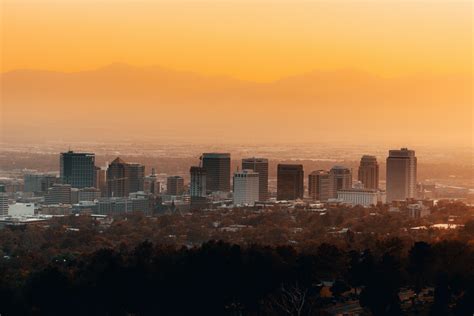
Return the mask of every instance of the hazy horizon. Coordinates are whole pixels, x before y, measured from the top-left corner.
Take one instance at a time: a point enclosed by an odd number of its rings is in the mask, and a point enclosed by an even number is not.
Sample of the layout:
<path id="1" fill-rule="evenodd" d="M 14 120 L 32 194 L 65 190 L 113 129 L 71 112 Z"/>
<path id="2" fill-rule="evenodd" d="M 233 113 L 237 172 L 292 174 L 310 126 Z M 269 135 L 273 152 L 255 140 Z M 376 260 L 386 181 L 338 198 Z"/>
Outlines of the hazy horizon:
<path id="1" fill-rule="evenodd" d="M 362 144 L 422 144 L 472 147 L 473 143 L 472 5 L 470 1 L 449 2 L 433 1 L 428 5 L 421 1 L 314 1 L 153 1 L 71 1 L 59 3 L 28 0 L 2 2 L 0 82 L 1 98 L 1 141 L 12 142 L 84 141 L 149 140 L 165 142 L 230 143 L 305 143 L 332 142 Z"/>

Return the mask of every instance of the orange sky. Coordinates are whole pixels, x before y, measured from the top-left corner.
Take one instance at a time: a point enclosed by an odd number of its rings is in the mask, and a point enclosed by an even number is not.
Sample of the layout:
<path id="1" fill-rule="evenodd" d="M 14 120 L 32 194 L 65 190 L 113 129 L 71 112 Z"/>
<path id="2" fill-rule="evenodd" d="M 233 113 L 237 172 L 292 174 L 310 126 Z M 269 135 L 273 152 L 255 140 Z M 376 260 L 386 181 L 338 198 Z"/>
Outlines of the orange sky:
<path id="1" fill-rule="evenodd" d="M 410 146 L 411 142 L 473 145 L 472 46 L 473 1 L 437 0 L 375 0 L 365 1 L 343 0 L 308 1 L 194 0 L 0 0 L 1 35 L 0 94 L 0 130 L 7 139 L 18 137 L 47 140 L 67 137 L 89 141 L 101 136 L 113 138 L 150 136 L 191 141 L 298 141 L 339 140 L 368 143 L 392 140 Z M 69 74 L 34 71 L 8 72 L 19 69 L 34 69 L 74 73 Z M 232 78 L 216 77 L 212 75 L 225 75 Z"/>
<path id="2" fill-rule="evenodd" d="M 268 81 L 317 69 L 353 68 L 385 76 L 392 76 L 415 73 L 470 73 L 472 69 L 472 1 L 343 1 L 309 1 L 287 0 L 276 1 L 224 0 L 191 1 L 175 0 L 171 1 L 71 0 L 3 0 L 1 10 L 1 72 L 23 68 L 69 71 L 92 69 L 114 62 L 122 62 L 134 65 L 161 65 L 172 69 L 189 70 L 205 74 L 226 74 L 237 78 L 255 81 Z"/>

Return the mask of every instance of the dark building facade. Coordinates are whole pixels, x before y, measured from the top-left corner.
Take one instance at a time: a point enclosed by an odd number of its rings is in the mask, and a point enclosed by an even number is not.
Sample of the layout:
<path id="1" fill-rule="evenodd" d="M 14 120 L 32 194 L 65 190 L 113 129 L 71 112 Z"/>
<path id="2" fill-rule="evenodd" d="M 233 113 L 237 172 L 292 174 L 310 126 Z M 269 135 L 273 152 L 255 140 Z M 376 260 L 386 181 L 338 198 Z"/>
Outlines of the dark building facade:
<path id="1" fill-rule="evenodd" d="M 417 172 L 417 160 L 414 150 L 410 150 L 406 148 L 403 148 L 399 150 L 390 150 L 387 160 L 386 175 L 386 180 L 387 202 L 391 202 L 395 200 L 404 200 L 408 198 L 416 198 Z"/>
<path id="2" fill-rule="evenodd" d="M 317 201 L 327 201 L 330 197 L 330 179 L 329 172 L 324 170 L 317 170 L 309 174 L 308 179 L 308 190 L 309 196 L 312 200 Z"/>
<path id="3" fill-rule="evenodd" d="M 202 156 L 202 167 L 207 171 L 206 180 L 206 188 L 207 192 L 230 192 L 230 177 L 231 159 L 229 153 L 204 153 Z"/>
<path id="4" fill-rule="evenodd" d="M 144 183 L 144 166 L 139 164 L 131 164 L 124 161 L 118 157 L 108 166 L 106 179 L 107 185 L 107 196 L 112 197 L 128 197 L 129 194 L 134 192 L 143 191 Z"/>
<path id="5" fill-rule="evenodd" d="M 358 171 L 358 180 L 363 184 L 365 189 L 373 189 L 377 190 L 379 187 L 379 166 L 376 157 L 368 155 L 364 155 L 361 159 Z"/>
<path id="6" fill-rule="evenodd" d="M 176 196 L 178 195 L 182 195 L 184 191 L 184 180 L 182 177 L 178 176 L 171 176 L 167 178 L 167 194 Z"/>
<path id="7" fill-rule="evenodd" d="M 60 154 L 60 176 L 62 184 L 68 184 L 75 188 L 95 187 L 96 182 L 95 154 L 91 153 L 76 153 L 71 151 Z"/>
<path id="8" fill-rule="evenodd" d="M 350 169 L 342 166 L 333 166 L 329 172 L 330 187 L 329 194 L 329 198 L 337 198 L 337 191 L 344 189 L 352 189 L 352 173 Z"/>
<path id="9" fill-rule="evenodd" d="M 290 164 L 279 164 L 277 171 L 277 200 L 292 200 L 299 199 L 303 198 L 304 192 L 304 175 L 303 166 L 300 164 L 296 165 Z"/>
<path id="10" fill-rule="evenodd" d="M 266 201 L 268 198 L 268 159 L 262 158 L 247 158 L 242 160 L 242 170 L 252 170 L 258 173 L 259 177 L 259 201 Z"/>

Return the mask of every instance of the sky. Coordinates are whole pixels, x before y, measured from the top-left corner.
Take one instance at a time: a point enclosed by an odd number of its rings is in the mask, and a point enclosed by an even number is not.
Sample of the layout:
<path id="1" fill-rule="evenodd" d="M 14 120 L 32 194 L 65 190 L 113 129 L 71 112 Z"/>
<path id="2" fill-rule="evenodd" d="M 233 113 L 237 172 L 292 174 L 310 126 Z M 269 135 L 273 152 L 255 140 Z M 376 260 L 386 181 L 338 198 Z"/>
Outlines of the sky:
<path id="1" fill-rule="evenodd" d="M 21 69 L 79 73 L 96 70 L 113 63 L 121 63 L 137 67 L 159 66 L 174 71 L 192 72 L 204 76 L 219 76 L 255 83 L 272 83 L 314 72 L 357 71 L 379 78 L 398 80 L 395 89 L 412 84 L 426 86 L 426 82 L 436 81 L 436 88 L 443 87 L 443 80 L 448 90 L 441 101 L 431 100 L 428 92 L 421 96 L 408 89 L 400 89 L 404 102 L 411 100 L 415 115 L 428 115 L 432 121 L 442 119 L 456 132 L 442 131 L 448 142 L 461 137 L 463 143 L 472 142 L 472 92 L 469 86 L 472 82 L 473 5 L 471 1 L 404 1 L 400 0 L 354 1 L 348 0 L 318 1 L 282 0 L 278 1 L 222 0 L 193 1 L 109 0 L 3 0 L 0 7 L 1 47 L 0 72 L 5 73 Z M 11 117 L 8 111 L 17 105 L 18 99 L 13 98 L 7 79 L 3 79 L 3 123 Z M 284 125 L 285 112 L 294 106 L 290 102 L 282 103 L 266 98 L 267 102 L 274 102 L 275 120 Z M 395 102 L 381 114 L 393 127 L 402 116 Z M 371 111 L 379 106 L 370 99 L 372 85 L 366 85 L 360 93 L 367 95 L 362 111 Z M 307 115 L 317 115 L 318 109 L 342 102 L 351 103 L 351 98 L 342 101 L 322 103 L 317 98 L 318 108 L 308 110 Z M 424 137 L 437 130 L 439 126 L 424 122 L 420 129 Z M 40 94 L 38 106 L 48 106 L 49 99 Z M 99 106 L 110 110 L 114 105 L 110 99 Z M 410 130 L 406 135 L 418 132 L 410 121 Z M 306 135 L 314 131 L 306 127 L 299 132 Z M 154 104 L 154 111 L 158 114 L 163 104 Z M 458 77 L 463 77 L 461 85 L 452 85 Z M 394 134 L 394 130 L 386 130 L 381 137 Z M 232 110 L 225 110 L 221 119 L 229 116 Z M 362 124 L 352 117 L 355 129 Z M 433 108 L 437 115 L 426 112 L 429 107 Z M 307 106 L 298 110 L 304 117 Z M 339 78 L 336 83 L 345 84 L 345 78 Z M 315 129 L 315 137 L 320 137 L 321 130 Z M 448 104 L 451 97 L 457 104 Z M 450 110 L 454 109 L 453 117 L 448 116 Z M 315 118 L 316 125 L 323 118 Z"/>
<path id="2" fill-rule="evenodd" d="M 354 68 L 385 76 L 415 73 L 465 73 L 472 70 L 472 1 L 341 1 L 301 1 L 297 0 L 269 1 L 212 1 L 175 1 L 67 0 L 58 1 L 22 0 L 3 0 L 2 5 L 2 71 L 27 68 L 63 71 L 76 71 L 96 68 L 116 61 L 136 65 L 159 65 L 174 69 L 194 71 L 205 74 L 219 74 L 252 81 L 268 81 L 317 69 Z"/>

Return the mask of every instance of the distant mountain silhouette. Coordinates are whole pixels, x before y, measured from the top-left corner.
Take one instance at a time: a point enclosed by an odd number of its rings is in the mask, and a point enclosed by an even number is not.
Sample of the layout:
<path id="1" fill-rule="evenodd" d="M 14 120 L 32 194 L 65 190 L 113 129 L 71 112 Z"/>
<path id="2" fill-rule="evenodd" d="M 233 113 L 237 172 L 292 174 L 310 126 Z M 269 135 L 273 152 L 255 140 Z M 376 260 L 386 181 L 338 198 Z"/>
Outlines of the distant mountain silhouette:
<path id="1" fill-rule="evenodd" d="M 116 63 L 94 70 L 68 73 L 36 70 L 16 70 L 1 74 L 2 129 L 5 139 L 44 139 L 52 137 L 82 139 L 101 137 L 147 136 L 160 138 L 203 139 L 260 137 L 264 140 L 297 139 L 306 141 L 321 138 L 367 137 L 391 137 L 398 133 L 404 137 L 440 132 L 438 123 L 441 119 L 452 133 L 462 135 L 461 129 L 471 125 L 472 76 L 417 76 L 394 78 L 384 78 L 356 70 L 315 71 L 266 83 L 245 81 L 223 76 L 206 76 L 191 72 L 176 71 L 156 66 L 138 67 Z"/>

